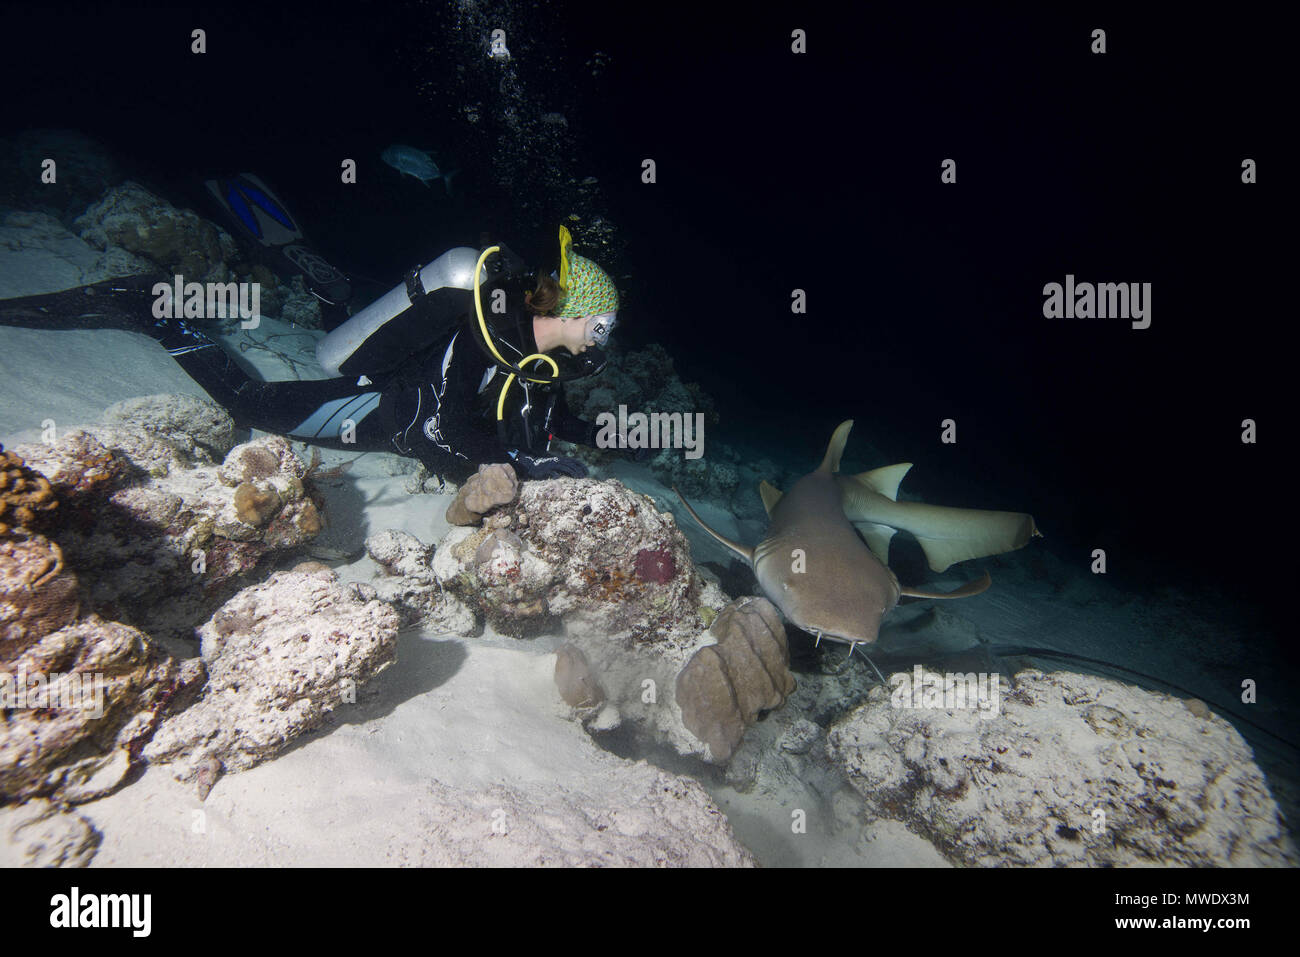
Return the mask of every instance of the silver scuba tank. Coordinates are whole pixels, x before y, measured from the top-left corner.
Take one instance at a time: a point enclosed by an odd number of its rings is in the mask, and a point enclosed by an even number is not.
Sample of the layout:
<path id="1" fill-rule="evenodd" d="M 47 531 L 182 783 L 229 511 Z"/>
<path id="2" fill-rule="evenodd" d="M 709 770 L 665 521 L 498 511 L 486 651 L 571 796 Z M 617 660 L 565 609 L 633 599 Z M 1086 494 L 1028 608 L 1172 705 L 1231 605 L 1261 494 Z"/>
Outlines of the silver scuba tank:
<path id="1" fill-rule="evenodd" d="M 319 364 L 330 376 L 341 376 L 341 367 L 356 350 L 382 327 L 413 306 L 407 284 L 403 282 L 396 285 L 386 294 L 352 316 L 319 341 L 316 352 Z M 472 247 L 455 247 L 445 252 L 419 271 L 420 282 L 426 293 L 441 288 L 473 289 L 475 268 L 480 252 Z"/>

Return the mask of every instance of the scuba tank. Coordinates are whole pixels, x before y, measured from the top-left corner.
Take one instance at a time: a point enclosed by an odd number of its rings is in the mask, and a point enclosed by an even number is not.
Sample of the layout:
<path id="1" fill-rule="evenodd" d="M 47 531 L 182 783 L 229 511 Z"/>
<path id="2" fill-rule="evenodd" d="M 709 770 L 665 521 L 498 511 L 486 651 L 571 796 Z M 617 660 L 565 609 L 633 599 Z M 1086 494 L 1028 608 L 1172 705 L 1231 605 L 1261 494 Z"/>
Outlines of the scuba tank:
<path id="1" fill-rule="evenodd" d="M 454 247 L 422 268 L 413 269 L 401 283 L 335 328 L 318 343 L 316 353 L 321 367 L 331 376 L 375 376 L 395 368 L 410 356 L 430 346 L 452 331 L 474 307 L 475 269 L 480 253 L 471 247 Z M 511 254 L 499 259 L 488 280 L 524 267 L 523 262 Z"/>

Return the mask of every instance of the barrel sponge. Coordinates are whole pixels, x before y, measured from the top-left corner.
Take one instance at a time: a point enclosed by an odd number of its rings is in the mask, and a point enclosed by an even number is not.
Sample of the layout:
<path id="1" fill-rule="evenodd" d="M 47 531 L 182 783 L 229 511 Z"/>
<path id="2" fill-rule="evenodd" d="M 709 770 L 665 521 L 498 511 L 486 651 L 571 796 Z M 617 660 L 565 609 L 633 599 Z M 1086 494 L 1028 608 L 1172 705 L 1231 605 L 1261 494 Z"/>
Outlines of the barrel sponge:
<path id="1" fill-rule="evenodd" d="M 739 745 L 746 728 L 756 722 L 761 712 L 780 707 L 796 685 L 789 669 L 789 657 L 783 622 L 776 608 L 766 598 L 750 596 L 738 599 L 722 609 L 710 630 L 717 643 L 700 648 L 680 672 L 676 684 L 676 698 L 686 729 L 709 746 L 711 759 L 716 763 L 726 763 Z"/>
<path id="2" fill-rule="evenodd" d="M 447 510 L 446 517 L 449 524 L 466 526 L 479 524 L 483 514 L 500 505 L 508 504 L 514 500 L 518 489 L 518 479 L 513 468 L 507 463 L 481 465 L 476 473 L 468 478 Z"/>

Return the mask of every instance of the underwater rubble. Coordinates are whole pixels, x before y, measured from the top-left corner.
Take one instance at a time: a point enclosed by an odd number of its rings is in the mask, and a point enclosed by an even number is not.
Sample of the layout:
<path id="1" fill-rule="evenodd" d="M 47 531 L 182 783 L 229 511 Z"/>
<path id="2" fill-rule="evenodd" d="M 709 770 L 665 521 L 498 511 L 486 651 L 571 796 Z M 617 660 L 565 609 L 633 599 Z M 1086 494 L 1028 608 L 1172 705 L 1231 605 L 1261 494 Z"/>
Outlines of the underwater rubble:
<path id="1" fill-rule="evenodd" d="M 954 863 L 969 866 L 1295 866 L 1300 862 L 1251 750 L 1234 727 L 1202 704 L 1091 675 L 1025 670 L 1016 673 L 995 717 L 971 708 L 901 707 L 882 689 L 831 727 L 826 745 L 829 758 L 843 769 L 870 817 L 899 820 L 929 840 Z"/>

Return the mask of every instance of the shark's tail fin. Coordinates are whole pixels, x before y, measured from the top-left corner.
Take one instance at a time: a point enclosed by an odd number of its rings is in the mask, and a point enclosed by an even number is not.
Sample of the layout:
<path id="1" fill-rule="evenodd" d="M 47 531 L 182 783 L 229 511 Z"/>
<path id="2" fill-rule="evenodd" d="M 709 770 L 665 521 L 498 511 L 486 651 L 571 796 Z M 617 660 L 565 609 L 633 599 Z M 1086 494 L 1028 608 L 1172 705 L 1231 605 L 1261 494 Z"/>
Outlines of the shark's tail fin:
<path id="1" fill-rule="evenodd" d="M 957 562 L 1004 553 L 1023 547 L 1034 537 L 1042 537 L 1030 514 L 939 506 L 919 502 L 897 501 L 897 485 L 910 466 L 905 463 L 854 476 L 838 476 L 845 514 L 865 537 L 872 549 L 883 561 L 887 551 L 882 552 L 878 546 L 887 547 L 891 529 L 902 529 L 913 534 L 924 551 L 932 571 L 941 572 Z"/>
<path id="2" fill-rule="evenodd" d="M 818 470 L 820 472 L 833 473 L 838 471 L 843 451 L 850 431 L 853 425 L 853 420 L 846 420 L 837 427 L 830 441 L 824 458 Z"/>

